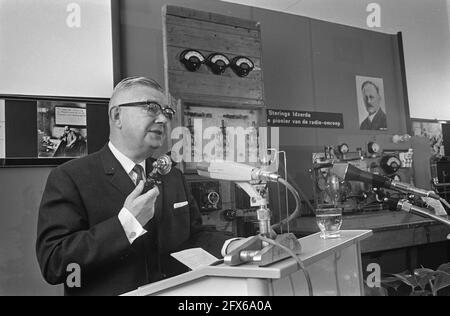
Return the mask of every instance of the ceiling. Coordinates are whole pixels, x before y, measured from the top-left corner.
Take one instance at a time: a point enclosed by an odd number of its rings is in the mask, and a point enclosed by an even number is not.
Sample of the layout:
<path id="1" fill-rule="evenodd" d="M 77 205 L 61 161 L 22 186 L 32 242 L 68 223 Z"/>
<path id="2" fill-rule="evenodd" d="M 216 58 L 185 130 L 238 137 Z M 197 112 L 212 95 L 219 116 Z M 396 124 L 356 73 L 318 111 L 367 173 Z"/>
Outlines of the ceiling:
<path id="1" fill-rule="evenodd" d="M 395 33 L 402 30 L 405 23 L 409 23 L 411 20 L 430 19 L 430 13 L 438 17 L 432 17 L 432 20 L 440 19 L 445 15 L 445 22 L 450 31 L 450 0 L 342 0 L 220 0 L 222 1 L 255 7 L 298 15 L 361 28 L 368 28 L 366 22 L 367 18 L 370 13 L 369 4 L 374 3 L 379 4 L 381 9 L 383 25 L 377 31 L 389 33 Z"/>
<path id="2" fill-rule="evenodd" d="M 278 11 L 288 12 L 289 9 L 299 3 L 303 1 L 301 0 L 223 0 L 221 1 L 237 3 L 250 6 L 263 8 Z"/>
<path id="3" fill-rule="evenodd" d="M 373 1 L 369 0 L 363 1 L 359 0 L 222 0 L 222 1 L 271 10 L 297 15 L 304 16 L 336 23 L 349 25 L 357 27 L 366 27 L 367 11 L 367 5 Z M 389 29 L 383 31 L 396 33 L 396 31 Z"/>
<path id="4" fill-rule="evenodd" d="M 301 15 L 305 15 L 305 13 L 311 13 L 311 11 L 325 10 L 328 11 L 339 11 L 343 8 L 348 9 L 349 5 L 355 6 L 358 2 L 364 5 L 364 1 L 352 0 L 348 1 L 338 0 L 222 0 L 220 1 L 228 2 L 245 5 L 277 11 Z"/>

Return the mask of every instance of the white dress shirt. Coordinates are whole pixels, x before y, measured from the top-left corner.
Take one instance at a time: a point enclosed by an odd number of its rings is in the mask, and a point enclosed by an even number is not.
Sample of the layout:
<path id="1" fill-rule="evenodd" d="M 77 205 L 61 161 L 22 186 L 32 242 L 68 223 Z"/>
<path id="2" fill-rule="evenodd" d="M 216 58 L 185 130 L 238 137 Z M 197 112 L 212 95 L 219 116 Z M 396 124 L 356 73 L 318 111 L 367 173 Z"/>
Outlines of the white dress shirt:
<path id="1" fill-rule="evenodd" d="M 118 218 L 121 224 L 130 243 L 131 244 L 138 238 L 145 234 L 147 232 L 132 214 L 125 207 L 119 212 Z M 133 170 L 136 164 L 130 159 L 119 151 L 110 141 L 108 145 L 111 151 L 115 157 L 119 162 L 129 176 L 136 185 L 137 176 Z M 145 165 L 145 160 L 138 164 L 143 166 L 144 174 L 146 170 Z"/>

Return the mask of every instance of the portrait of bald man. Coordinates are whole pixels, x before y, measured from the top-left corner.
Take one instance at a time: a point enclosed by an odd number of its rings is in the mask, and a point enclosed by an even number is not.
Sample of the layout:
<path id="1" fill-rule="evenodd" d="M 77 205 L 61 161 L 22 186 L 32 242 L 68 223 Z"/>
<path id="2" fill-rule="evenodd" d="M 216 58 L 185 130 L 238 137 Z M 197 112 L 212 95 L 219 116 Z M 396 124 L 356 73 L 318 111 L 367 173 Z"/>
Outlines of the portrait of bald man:
<path id="1" fill-rule="evenodd" d="M 168 127 L 175 111 L 169 103 L 163 89 L 156 81 L 142 77 L 125 78 L 115 87 L 108 108 L 110 132 L 109 141 L 100 151 L 57 167 L 49 174 L 39 211 L 36 247 L 37 257 L 43 276 L 48 283 L 56 285 L 64 283 L 65 295 L 119 295 L 136 289 L 141 286 L 185 272 L 187 268 L 170 257 L 170 253 L 188 248 L 201 238 L 203 230 L 200 213 L 180 170 L 173 167 L 167 175 L 161 176 L 162 184 L 144 192 L 144 181 L 152 169 L 153 159 L 152 154 L 162 146 L 168 133 Z M 81 286 L 72 286 L 66 282 L 75 263 L 81 273 Z M 221 242 L 217 249 L 220 254 Z"/>

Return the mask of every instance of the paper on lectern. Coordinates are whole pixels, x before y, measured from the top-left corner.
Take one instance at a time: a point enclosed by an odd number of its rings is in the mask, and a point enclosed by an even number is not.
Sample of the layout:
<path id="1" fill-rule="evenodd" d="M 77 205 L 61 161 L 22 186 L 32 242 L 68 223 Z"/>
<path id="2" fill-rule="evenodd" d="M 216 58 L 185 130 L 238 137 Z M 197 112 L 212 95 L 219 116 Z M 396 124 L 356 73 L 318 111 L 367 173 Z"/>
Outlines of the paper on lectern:
<path id="1" fill-rule="evenodd" d="M 432 198 L 426 197 L 422 197 L 422 200 L 426 202 L 429 206 L 433 207 L 434 211 L 435 211 L 435 215 L 442 216 L 447 216 L 447 212 L 446 212 L 444 207 L 441 202 Z"/>
<path id="2" fill-rule="evenodd" d="M 191 269 L 196 270 L 209 265 L 219 260 L 216 257 L 201 248 L 193 248 L 185 250 L 175 253 L 173 253 L 170 255 Z"/>

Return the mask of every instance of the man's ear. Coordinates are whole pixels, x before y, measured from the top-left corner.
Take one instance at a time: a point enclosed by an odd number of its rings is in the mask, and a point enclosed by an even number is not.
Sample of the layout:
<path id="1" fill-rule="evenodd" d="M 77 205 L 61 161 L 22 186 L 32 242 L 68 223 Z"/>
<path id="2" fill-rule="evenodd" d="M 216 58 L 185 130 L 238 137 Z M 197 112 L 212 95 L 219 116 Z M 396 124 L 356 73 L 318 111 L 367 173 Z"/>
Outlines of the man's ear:
<path id="1" fill-rule="evenodd" d="M 122 124 L 121 119 L 121 112 L 119 107 L 115 106 L 109 109 L 109 117 L 111 122 L 119 128 L 121 128 Z"/>

